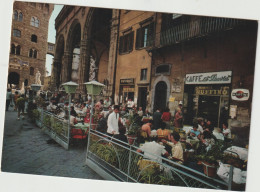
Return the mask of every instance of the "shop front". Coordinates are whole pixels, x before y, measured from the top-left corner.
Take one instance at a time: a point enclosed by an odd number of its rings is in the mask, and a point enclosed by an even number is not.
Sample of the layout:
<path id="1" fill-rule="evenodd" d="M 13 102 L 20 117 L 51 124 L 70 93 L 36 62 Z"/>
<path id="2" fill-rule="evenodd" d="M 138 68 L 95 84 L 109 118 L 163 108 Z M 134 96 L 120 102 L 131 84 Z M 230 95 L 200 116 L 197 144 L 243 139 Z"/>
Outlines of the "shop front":
<path id="1" fill-rule="evenodd" d="M 131 78 L 127 79 L 120 79 L 120 84 L 119 97 L 119 101 L 120 105 L 123 104 L 127 104 L 128 100 L 134 101 L 135 89 L 134 78 Z"/>
<path id="2" fill-rule="evenodd" d="M 231 91 L 230 93 L 231 87 L 232 71 L 225 71 L 221 72 L 204 73 L 190 74 L 186 74 L 184 92 L 184 100 L 183 104 L 184 112 L 184 120 L 186 124 L 192 124 L 194 118 L 201 117 L 210 120 L 215 127 L 221 127 L 222 123 L 227 121 L 228 117 L 229 106 Z"/>

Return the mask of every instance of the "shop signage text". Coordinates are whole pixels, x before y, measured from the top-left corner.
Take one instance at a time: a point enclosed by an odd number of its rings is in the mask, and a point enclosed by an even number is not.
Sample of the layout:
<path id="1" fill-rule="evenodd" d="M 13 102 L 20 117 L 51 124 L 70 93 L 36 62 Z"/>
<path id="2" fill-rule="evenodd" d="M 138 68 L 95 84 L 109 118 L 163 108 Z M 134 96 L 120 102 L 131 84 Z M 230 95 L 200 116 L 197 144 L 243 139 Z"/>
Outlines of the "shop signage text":
<path id="1" fill-rule="evenodd" d="M 134 84 L 134 78 L 130 78 L 132 79 L 120 79 L 120 84 Z"/>
<path id="2" fill-rule="evenodd" d="M 232 73 L 232 71 L 222 71 L 224 72 L 220 72 L 202 73 L 190 74 L 186 74 L 185 80 L 185 84 L 227 84 L 231 83 Z"/>
<path id="3" fill-rule="evenodd" d="M 229 89 L 225 88 L 224 87 L 219 89 L 215 89 L 204 87 L 196 87 L 195 92 L 195 94 L 200 95 L 229 95 Z"/>
<path id="4" fill-rule="evenodd" d="M 241 101 L 245 101 L 249 99 L 249 90 L 247 89 L 235 89 L 233 90 L 232 91 L 231 96 L 232 100 Z"/>

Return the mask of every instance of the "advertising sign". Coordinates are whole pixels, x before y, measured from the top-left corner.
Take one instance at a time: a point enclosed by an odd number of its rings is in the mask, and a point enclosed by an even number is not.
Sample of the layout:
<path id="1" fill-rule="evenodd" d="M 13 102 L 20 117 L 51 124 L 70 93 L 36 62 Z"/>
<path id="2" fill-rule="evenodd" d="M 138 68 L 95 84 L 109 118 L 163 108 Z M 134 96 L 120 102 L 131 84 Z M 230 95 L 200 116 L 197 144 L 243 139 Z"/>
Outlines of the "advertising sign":
<path id="1" fill-rule="evenodd" d="M 232 100 L 241 101 L 247 101 L 249 99 L 250 93 L 249 95 L 249 90 L 247 89 L 235 89 L 233 90 L 232 91 L 231 96 Z"/>
<path id="2" fill-rule="evenodd" d="M 224 71 L 220 72 L 216 72 L 204 73 L 186 74 L 185 80 L 185 84 L 227 84 L 231 83 L 232 75 L 232 71 Z"/>

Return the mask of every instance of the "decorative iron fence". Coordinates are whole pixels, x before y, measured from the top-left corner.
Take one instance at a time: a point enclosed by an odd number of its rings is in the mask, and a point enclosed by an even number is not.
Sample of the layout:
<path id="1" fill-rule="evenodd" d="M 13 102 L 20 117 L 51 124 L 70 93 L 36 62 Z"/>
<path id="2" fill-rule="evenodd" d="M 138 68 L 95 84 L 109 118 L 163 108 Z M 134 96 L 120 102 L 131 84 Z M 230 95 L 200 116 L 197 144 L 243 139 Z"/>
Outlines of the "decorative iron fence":
<path id="1" fill-rule="evenodd" d="M 115 178 L 119 181 L 128 182 L 133 182 L 155 184 L 159 184 L 176 186 L 180 186 L 200 188 L 223 189 L 231 189 L 231 184 L 232 178 L 229 178 L 230 182 L 226 183 L 222 180 L 206 176 L 206 175 L 200 172 L 162 157 L 156 157 L 159 161 L 150 160 L 141 153 L 137 152 L 137 147 L 108 136 L 92 129 L 89 133 L 88 148 L 86 158 L 86 163 L 89 165 L 94 163 L 96 165 L 104 171 Z M 233 168 L 230 168 L 230 173 L 232 173 Z M 143 160 L 147 161 L 149 163 L 143 163 Z"/>
<path id="2" fill-rule="evenodd" d="M 162 46 L 167 45 L 178 43 L 182 41 L 202 36 L 215 32 L 227 30 L 231 29 L 238 25 L 243 23 L 243 21 L 242 20 L 226 18 L 203 17 L 200 17 L 200 19 L 195 20 L 177 25 L 169 28 L 161 32 L 160 38 L 160 42 Z"/>
<path id="3" fill-rule="evenodd" d="M 58 143 L 67 150 L 69 147 L 70 136 L 69 133 L 70 128 L 67 121 L 64 119 L 57 116 L 52 113 L 45 111 L 42 109 L 38 108 L 39 113 L 40 115 L 36 120 L 36 124 L 47 134 Z"/>

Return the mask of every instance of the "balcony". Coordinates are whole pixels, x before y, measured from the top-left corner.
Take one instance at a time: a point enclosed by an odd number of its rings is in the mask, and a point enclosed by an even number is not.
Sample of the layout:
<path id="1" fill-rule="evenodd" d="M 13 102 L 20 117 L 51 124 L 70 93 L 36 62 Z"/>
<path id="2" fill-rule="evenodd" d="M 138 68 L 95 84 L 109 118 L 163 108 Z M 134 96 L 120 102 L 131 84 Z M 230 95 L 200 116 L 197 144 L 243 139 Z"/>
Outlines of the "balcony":
<path id="1" fill-rule="evenodd" d="M 229 30 L 232 29 L 237 26 L 244 23 L 243 20 L 224 18 L 202 17 L 201 17 L 200 18 L 195 20 L 191 20 L 190 22 L 182 23 L 178 25 L 172 26 L 167 29 L 163 31 L 161 31 L 160 38 L 160 45 L 162 46 L 174 44 L 184 41 L 199 37 L 208 35 L 216 32 Z"/>

